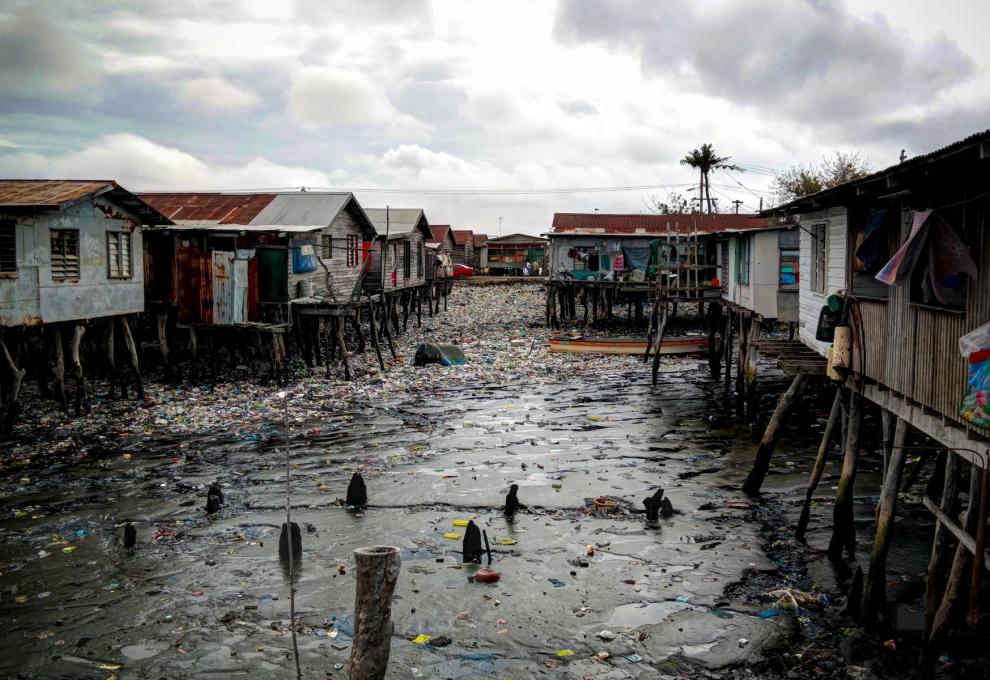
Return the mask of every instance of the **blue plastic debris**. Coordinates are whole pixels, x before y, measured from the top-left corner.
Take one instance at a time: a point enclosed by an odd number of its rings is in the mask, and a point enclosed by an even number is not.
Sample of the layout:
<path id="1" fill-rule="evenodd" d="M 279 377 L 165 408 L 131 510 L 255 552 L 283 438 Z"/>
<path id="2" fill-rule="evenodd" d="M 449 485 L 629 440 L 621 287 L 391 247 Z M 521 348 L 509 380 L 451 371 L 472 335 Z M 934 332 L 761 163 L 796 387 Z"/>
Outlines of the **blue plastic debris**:
<path id="1" fill-rule="evenodd" d="M 775 610 L 766 610 L 759 613 L 758 616 L 763 619 L 767 619 L 772 618 L 778 616 L 779 612 Z"/>
<path id="2" fill-rule="evenodd" d="M 642 657 L 640 655 L 636 654 L 631 654 L 626 657 L 626 659 L 632 663 L 638 663 L 642 661 Z"/>
<path id="3" fill-rule="evenodd" d="M 555 578 L 550 578 L 547 580 L 555 586 L 553 587 L 564 587 L 565 583 Z"/>

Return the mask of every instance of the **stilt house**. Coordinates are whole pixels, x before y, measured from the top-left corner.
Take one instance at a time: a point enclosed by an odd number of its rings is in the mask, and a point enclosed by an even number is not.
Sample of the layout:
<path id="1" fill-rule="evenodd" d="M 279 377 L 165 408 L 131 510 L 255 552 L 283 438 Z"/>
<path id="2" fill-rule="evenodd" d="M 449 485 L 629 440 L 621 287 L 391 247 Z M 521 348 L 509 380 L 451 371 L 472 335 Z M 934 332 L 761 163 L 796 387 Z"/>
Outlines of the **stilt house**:
<path id="1" fill-rule="evenodd" d="M 471 267 L 474 257 L 474 245 L 473 232 L 470 230 L 453 230 L 452 228 L 451 232 L 454 242 L 454 248 L 451 256 L 454 262 L 466 265 Z"/>
<path id="2" fill-rule="evenodd" d="M 371 250 L 371 261 L 368 273 L 364 280 L 364 289 L 370 291 L 389 290 L 420 287 L 427 281 L 428 259 L 433 259 L 433 254 L 427 253 L 426 242 L 433 237 L 429 224 L 422 209 L 366 209 L 367 213 L 377 231 L 377 246 Z M 383 258 L 385 262 L 384 278 L 381 265 Z"/>
<path id="3" fill-rule="evenodd" d="M 547 240 L 540 237 L 517 233 L 501 237 L 489 238 L 487 242 L 487 264 L 492 274 L 511 275 L 519 275 L 523 273 L 527 262 L 535 266 L 543 261 Z"/>
<path id="4" fill-rule="evenodd" d="M 360 294 L 369 251 L 377 232 L 367 215 L 351 193 L 301 191 L 273 193 L 145 193 L 141 197 L 176 223 L 148 240 L 149 277 L 148 298 L 155 304 L 175 305 L 179 324 L 224 325 L 258 322 L 279 324 L 287 322 L 290 300 L 318 296 L 344 300 Z"/>
<path id="5" fill-rule="evenodd" d="M 800 268 L 799 255 L 799 230 L 791 224 L 750 230 L 729 230 L 724 233 L 726 246 L 720 259 L 723 264 L 722 298 L 725 303 L 745 313 L 754 314 L 764 319 L 793 323 L 798 322 Z"/>
<path id="6" fill-rule="evenodd" d="M 473 234 L 474 255 L 473 260 L 470 265 L 476 269 L 476 272 L 481 272 L 484 268 L 488 266 L 487 234 Z"/>

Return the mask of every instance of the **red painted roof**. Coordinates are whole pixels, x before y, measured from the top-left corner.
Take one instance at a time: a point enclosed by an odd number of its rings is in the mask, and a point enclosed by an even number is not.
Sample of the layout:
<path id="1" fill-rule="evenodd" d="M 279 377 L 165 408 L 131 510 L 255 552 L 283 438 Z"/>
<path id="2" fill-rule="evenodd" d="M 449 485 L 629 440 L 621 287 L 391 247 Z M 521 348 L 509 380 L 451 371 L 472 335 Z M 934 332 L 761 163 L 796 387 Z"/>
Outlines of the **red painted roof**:
<path id="1" fill-rule="evenodd" d="M 172 220 L 181 220 L 211 222 L 226 224 L 248 225 L 255 216 L 276 197 L 275 193 L 257 194 L 189 193 L 142 193 L 140 198 Z"/>
<path id="2" fill-rule="evenodd" d="M 452 233 L 455 244 L 459 246 L 464 246 L 470 242 L 473 243 L 473 232 L 470 230 L 452 230 Z"/>
<path id="3" fill-rule="evenodd" d="M 473 243 L 475 247 L 482 247 L 485 243 L 488 238 L 487 234 L 473 234 Z"/>
<path id="4" fill-rule="evenodd" d="M 552 226 L 553 233 L 564 233 L 645 234 L 664 234 L 669 230 L 673 232 L 706 233 L 712 234 L 732 230 L 764 228 L 768 226 L 767 219 L 752 214 L 689 214 L 655 215 L 584 213 L 555 213 Z"/>
<path id="5" fill-rule="evenodd" d="M 449 225 L 430 225 L 433 241 L 439 243 L 448 237 L 448 233 L 452 230 Z"/>

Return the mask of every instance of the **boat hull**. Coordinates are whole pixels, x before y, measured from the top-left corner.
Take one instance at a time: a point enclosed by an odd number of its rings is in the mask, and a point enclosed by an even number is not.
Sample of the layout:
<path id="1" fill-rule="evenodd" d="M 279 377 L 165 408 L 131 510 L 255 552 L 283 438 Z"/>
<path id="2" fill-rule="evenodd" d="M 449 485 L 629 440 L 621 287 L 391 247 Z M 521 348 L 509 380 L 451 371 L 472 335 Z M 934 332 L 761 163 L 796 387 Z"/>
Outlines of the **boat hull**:
<path id="1" fill-rule="evenodd" d="M 646 352 L 647 342 L 646 338 L 582 338 L 577 339 L 563 338 L 553 338 L 549 340 L 550 351 L 557 352 L 626 355 L 641 355 Z M 697 354 L 706 352 L 708 348 L 708 338 L 701 336 L 665 337 L 660 348 L 660 354 Z"/>

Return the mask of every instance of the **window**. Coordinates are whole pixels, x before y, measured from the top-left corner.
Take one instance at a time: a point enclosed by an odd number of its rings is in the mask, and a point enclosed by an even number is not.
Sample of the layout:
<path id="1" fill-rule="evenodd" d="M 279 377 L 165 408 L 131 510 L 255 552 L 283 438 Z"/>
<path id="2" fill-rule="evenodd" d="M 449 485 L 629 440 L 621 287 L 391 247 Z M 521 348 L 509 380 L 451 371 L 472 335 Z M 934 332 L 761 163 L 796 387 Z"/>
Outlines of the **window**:
<path id="1" fill-rule="evenodd" d="M 0 274 L 5 273 L 17 273 L 16 241 L 16 224 L 14 220 L 0 220 Z"/>
<path id="2" fill-rule="evenodd" d="M 108 278 L 132 278 L 133 274 L 131 251 L 131 232 L 107 232 Z"/>
<path id="3" fill-rule="evenodd" d="M 333 247 L 333 238 L 331 234 L 322 234 L 321 241 L 321 252 L 322 250 L 321 259 L 328 260 L 332 259 L 333 253 L 332 251 Z"/>
<path id="4" fill-rule="evenodd" d="M 780 248 L 779 267 L 779 283 L 780 287 L 794 288 L 798 286 L 800 278 L 799 273 L 799 259 L 800 253 L 799 249 L 789 248 Z"/>
<path id="5" fill-rule="evenodd" d="M 404 278 L 408 280 L 411 276 L 411 244 L 408 240 L 404 242 L 403 259 Z"/>
<path id="6" fill-rule="evenodd" d="M 736 242 L 736 283 L 743 285 L 749 285 L 750 275 L 750 237 L 740 237 Z"/>
<path id="7" fill-rule="evenodd" d="M 347 235 L 347 266 L 352 267 L 357 266 L 359 262 L 358 236 L 354 235 Z"/>
<path id="8" fill-rule="evenodd" d="M 79 281 L 79 231 L 74 229 L 52 229 L 51 234 L 51 269 L 53 281 Z"/>
<path id="9" fill-rule="evenodd" d="M 827 266 L 828 232 L 826 224 L 817 224 L 812 226 L 810 230 L 812 239 L 811 246 L 812 273 L 811 288 L 814 292 L 822 293 L 826 292 L 827 278 Z"/>

